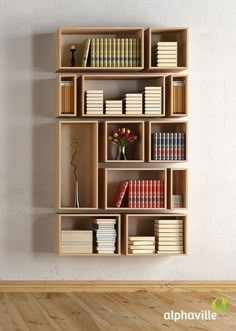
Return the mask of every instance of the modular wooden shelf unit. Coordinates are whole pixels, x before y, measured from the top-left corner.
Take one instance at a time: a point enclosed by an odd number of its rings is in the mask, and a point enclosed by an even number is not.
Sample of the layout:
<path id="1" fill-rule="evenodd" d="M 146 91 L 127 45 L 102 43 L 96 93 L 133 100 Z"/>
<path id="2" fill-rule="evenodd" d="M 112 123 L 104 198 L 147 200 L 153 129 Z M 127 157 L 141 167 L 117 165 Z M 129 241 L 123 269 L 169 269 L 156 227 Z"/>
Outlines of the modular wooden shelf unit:
<path id="1" fill-rule="evenodd" d="M 163 255 L 187 255 L 187 215 L 180 212 L 186 213 L 188 206 L 188 194 L 187 167 L 176 168 L 174 164 L 187 162 L 188 158 L 188 122 L 184 117 L 188 115 L 187 99 L 188 87 L 188 76 L 179 72 L 188 68 L 187 46 L 187 28 L 151 28 L 145 31 L 145 37 L 143 28 L 106 28 L 59 28 L 56 34 L 56 71 L 60 73 L 56 80 L 56 117 L 68 117 L 68 120 L 59 121 L 56 127 L 57 144 L 56 203 L 59 214 L 56 219 L 56 248 L 57 254 L 65 256 L 104 256 L 137 255 L 129 253 L 128 246 L 128 236 L 154 236 L 154 221 L 158 219 L 183 221 L 184 226 L 183 237 L 183 254 L 168 253 L 142 254 L 136 256 L 150 255 L 154 256 Z M 87 38 L 115 38 L 140 38 L 141 64 L 137 67 L 81 67 L 77 59 L 81 59 L 82 46 Z M 122 114 L 118 115 L 106 114 L 86 114 L 85 95 L 87 90 L 104 90 L 104 100 L 122 99 L 125 93 L 139 93 L 149 86 L 162 86 L 162 113 L 150 114 Z M 83 254 L 73 253 L 64 249 L 62 238 L 62 231 L 85 230 L 91 229 L 92 219 L 97 217 L 104 218 L 117 218 L 117 234 L 116 249 L 114 254 Z M 164 205 L 160 208 L 129 208 L 125 198 L 120 208 L 113 207 L 113 200 L 120 182 L 126 180 L 160 180 L 164 188 Z M 183 160 L 154 160 L 152 156 L 152 133 L 183 133 L 185 138 L 185 148 Z M 151 58 L 152 46 L 159 41 L 178 41 L 178 67 L 156 67 L 152 66 Z M 107 140 L 112 131 L 120 127 L 130 128 L 138 136 L 138 140 L 132 145 L 127 148 L 128 161 L 116 160 L 117 148 Z M 79 160 L 78 169 L 79 197 L 80 207 L 74 207 L 75 187 L 75 179 L 71 162 L 73 143 L 79 141 Z M 173 87 L 177 82 L 183 83 L 184 87 L 181 97 L 181 102 L 177 110 L 176 103 L 180 100 Z M 76 45 L 76 67 L 70 67 L 70 45 Z M 140 72 L 145 68 L 146 72 Z M 134 166 L 135 162 L 140 164 Z"/>
<path id="2" fill-rule="evenodd" d="M 82 27 L 64 27 L 58 29 L 55 35 L 56 51 L 56 71 L 59 72 L 90 72 L 113 71 L 118 72 L 131 71 L 141 71 L 144 67 L 144 61 L 143 57 L 144 49 L 144 32 L 143 28 L 139 27 L 107 27 L 95 28 L 90 27 L 86 28 Z M 83 46 L 84 41 L 89 38 L 140 38 L 140 43 L 141 65 L 136 67 L 93 67 L 89 66 L 85 67 L 78 65 L 82 56 Z M 73 67 L 70 66 L 70 46 L 75 44 L 76 48 L 76 65 Z"/>

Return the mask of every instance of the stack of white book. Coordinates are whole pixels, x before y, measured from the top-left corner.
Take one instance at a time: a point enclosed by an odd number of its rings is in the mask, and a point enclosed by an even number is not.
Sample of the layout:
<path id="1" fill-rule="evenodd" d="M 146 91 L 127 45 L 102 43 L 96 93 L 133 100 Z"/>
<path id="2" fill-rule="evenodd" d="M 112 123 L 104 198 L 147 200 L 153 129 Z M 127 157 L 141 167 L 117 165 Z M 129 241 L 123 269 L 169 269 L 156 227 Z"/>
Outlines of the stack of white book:
<path id="1" fill-rule="evenodd" d="M 142 114 L 143 107 L 142 94 L 143 93 L 126 93 L 124 99 L 125 110 L 125 114 L 134 115 L 138 115 Z"/>
<path id="2" fill-rule="evenodd" d="M 123 111 L 123 107 L 122 100 L 105 100 L 105 114 L 114 115 L 121 115 Z"/>
<path id="3" fill-rule="evenodd" d="M 129 236 L 128 239 L 129 239 L 128 246 L 128 250 L 130 254 L 154 254 L 155 252 L 155 237 L 153 236 Z"/>
<path id="4" fill-rule="evenodd" d="M 178 42 L 157 42 L 157 44 L 153 46 L 152 53 L 152 64 L 153 66 L 162 67 L 177 67 L 178 65 Z"/>
<path id="5" fill-rule="evenodd" d="M 95 218 L 94 220 L 93 218 L 93 228 L 95 240 L 95 251 L 99 254 L 114 254 L 116 250 L 116 239 L 117 235 L 116 228 L 116 219 Z"/>
<path id="6" fill-rule="evenodd" d="M 65 230 L 61 231 L 61 252 L 67 254 L 91 254 L 93 251 L 93 232 L 90 230 Z"/>
<path id="7" fill-rule="evenodd" d="M 184 252 L 184 233 L 183 220 L 173 220 L 175 219 L 170 220 L 162 219 L 164 220 L 158 219 L 160 220 L 155 220 L 154 225 L 154 229 L 156 240 L 156 245 L 157 253 L 166 254 L 183 254 Z"/>
<path id="8" fill-rule="evenodd" d="M 103 114 L 104 95 L 104 94 L 103 90 L 87 90 L 86 93 L 86 114 L 94 115 L 98 115 Z"/>
<path id="9" fill-rule="evenodd" d="M 144 113 L 147 114 L 153 115 L 158 114 L 162 114 L 162 87 L 160 86 L 153 86 L 149 87 L 145 87 L 144 92 L 143 90 L 144 100 Z"/>

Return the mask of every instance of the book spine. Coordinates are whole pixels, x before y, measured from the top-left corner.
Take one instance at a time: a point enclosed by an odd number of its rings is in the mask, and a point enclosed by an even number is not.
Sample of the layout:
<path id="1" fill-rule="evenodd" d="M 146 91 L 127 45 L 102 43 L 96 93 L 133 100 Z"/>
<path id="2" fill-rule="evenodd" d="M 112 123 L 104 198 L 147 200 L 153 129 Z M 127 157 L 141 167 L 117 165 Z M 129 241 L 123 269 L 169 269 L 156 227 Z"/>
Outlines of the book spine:
<path id="1" fill-rule="evenodd" d="M 96 67 L 99 67 L 99 52 L 100 54 L 99 50 L 100 52 L 99 45 L 99 38 L 96 38 L 95 54 L 96 63 Z"/>
<path id="2" fill-rule="evenodd" d="M 152 180 L 148 180 L 148 208 L 152 208 L 152 193 L 153 195 L 152 190 Z"/>
<path id="3" fill-rule="evenodd" d="M 156 180 L 152 180 L 152 208 L 157 208 L 156 193 Z"/>
<path id="4" fill-rule="evenodd" d="M 158 160 L 158 135 L 157 133 L 153 133 L 152 138 L 152 160 Z"/>
<path id="5" fill-rule="evenodd" d="M 138 39 L 134 38 L 132 40 L 132 66 L 135 67 L 137 66 L 137 40 Z"/>
<path id="6" fill-rule="evenodd" d="M 161 155 L 161 160 L 165 160 L 165 151 L 166 153 L 165 148 L 166 148 L 165 145 L 165 133 L 162 133 L 162 140 L 161 138 L 162 145 L 161 152 L 162 150 Z"/>
<path id="7" fill-rule="evenodd" d="M 103 38 L 100 38 L 99 43 L 100 52 L 99 53 L 99 66 L 102 67 L 104 66 L 103 59 L 104 59 L 104 55 L 103 53 L 104 45 L 103 47 L 104 42 Z"/>
<path id="8" fill-rule="evenodd" d="M 133 198 L 133 191 L 132 193 L 133 187 L 133 181 L 131 180 L 129 181 L 128 190 L 128 208 L 132 208 L 133 206 L 133 200 L 132 202 Z"/>
<path id="9" fill-rule="evenodd" d="M 128 41 L 128 67 L 132 67 L 132 38 L 129 38 Z"/>
<path id="10" fill-rule="evenodd" d="M 145 182 L 146 181 L 142 180 L 140 182 L 140 208 L 144 208 L 145 206 L 145 202 L 144 204 L 145 198 Z"/>
<path id="11" fill-rule="evenodd" d="M 117 38 L 116 41 L 116 67 L 120 67 L 120 38 Z"/>
<path id="12" fill-rule="evenodd" d="M 170 133 L 169 136 L 169 160 L 173 160 L 173 133 Z"/>
<path id="13" fill-rule="evenodd" d="M 178 144 L 177 133 L 174 133 L 173 138 L 173 160 L 177 160 L 177 152 Z"/>
<path id="14" fill-rule="evenodd" d="M 127 67 L 128 67 L 128 63 L 129 65 L 128 60 L 128 38 L 125 38 L 124 43 L 124 66 Z"/>
<path id="15" fill-rule="evenodd" d="M 132 204 L 133 202 L 133 208 L 136 208 L 137 192 L 136 187 L 137 182 L 135 179 L 133 182 L 133 199 Z"/>
<path id="16" fill-rule="evenodd" d="M 107 67 L 107 47 L 108 41 L 106 37 L 103 42 L 103 66 L 106 67 Z"/>
<path id="17" fill-rule="evenodd" d="M 110 37 L 108 40 L 108 54 L 107 61 L 108 67 L 112 67 L 112 40 Z"/>
<path id="18" fill-rule="evenodd" d="M 121 181 L 117 190 L 117 192 L 114 199 L 113 204 L 114 207 L 118 208 L 120 207 L 125 194 L 126 190 L 128 186 L 128 181 L 122 181 L 122 183 Z"/>
<path id="19" fill-rule="evenodd" d="M 164 208 L 164 183 L 162 180 L 160 183 L 160 208 Z"/>
<path id="20" fill-rule="evenodd" d="M 124 38 L 121 38 L 120 41 L 120 66 L 123 67 L 124 67 L 124 48 L 125 42 Z"/>
<path id="21" fill-rule="evenodd" d="M 149 191 L 148 180 L 145 180 L 144 195 L 144 208 L 148 208 L 149 207 L 148 204 L 148 197 Z"/>
<path id="22" fill-rule="evenodd" d="M 96 65 L 95 53 L 96 53 L 95 49 L 96 49 L 95 43 L 95 39 L 93 38 L 91 41 L 91 67 L 95 67 Z"/>
<path id="23" fill-rule="evenodd" d="M 157 180 L 156 183 L 156 208 L 160 208 L 160 180 Z"/>
<path id="24" fill-rule="evenodd" d="M 158 133 L 158 147 L 157 156 L 157 160 L 161 160 L 162 158 L 162 134 L 160 133 Z"/>
<path id="25" fill-rule="evenodd" d="M 113 38 L 112 41 L 112 67 L 116 67 L 116 38 Z"/>
<path id="26" fill-rule="evenodd" d="M 185 160 L 185 135 L 183 132 L 181 135 L 181 160 Z"/>
<path id="27" fill-rule="evenodd" d="M 136 208 L 140 208 L 140 200 L 141 196 L 140 191 L 140 180 L 137 180 L 136 185 Z"/>
<path id="28" fill-rule="evenodd" d="M 166 133 L 166 137 L 165 142 L 166 147 L 165 152 L 166 150 L 165 156 L 165 160 L 169 160 L 169 133 Z"/>
<path id="29" fill-rule="evenodd" d="M 181 133 L 179 132 L 177 136 L 177 159 L 180 160 L 181 160 L 181 151 L 182 147 L 181 140 Z"/>
<path id="30" fill-rule="evenodd" d="M 140 40 L 138 37 L 136 41 L 137 45 L 137 50 L 136 54 L 137 54 L 136 60 L 137 66 L 140 66 L 141 64 L 141 45 Z"/>

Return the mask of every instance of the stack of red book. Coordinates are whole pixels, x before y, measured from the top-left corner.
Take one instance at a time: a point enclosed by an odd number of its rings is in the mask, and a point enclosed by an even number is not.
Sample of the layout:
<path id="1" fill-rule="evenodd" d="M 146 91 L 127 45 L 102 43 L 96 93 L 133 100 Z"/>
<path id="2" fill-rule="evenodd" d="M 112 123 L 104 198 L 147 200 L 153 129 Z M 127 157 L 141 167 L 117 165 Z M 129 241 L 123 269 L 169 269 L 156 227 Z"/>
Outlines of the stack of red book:
<path id="1" fill-rule="evenodd" d="M 158 180 L 131 180 L 127 181 L 122 181 L 119 185 L 112 205 L 118 209 L 121 205 L 125 197 L 127 191 L 128 192 L 127 196 L 128 198 L 126 203 L 128 208 L 164 208 L 164 181 Z"/>

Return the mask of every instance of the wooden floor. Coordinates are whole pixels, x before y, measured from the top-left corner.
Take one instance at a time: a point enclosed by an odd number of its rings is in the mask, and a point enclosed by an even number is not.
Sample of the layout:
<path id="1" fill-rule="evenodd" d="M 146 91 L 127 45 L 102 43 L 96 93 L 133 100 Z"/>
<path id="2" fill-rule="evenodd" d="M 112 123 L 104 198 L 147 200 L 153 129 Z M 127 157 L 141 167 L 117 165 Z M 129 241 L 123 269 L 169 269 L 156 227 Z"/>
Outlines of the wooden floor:
<path id="1" fill-rule="evenodd" d="M 71 331 L 75 330 L 94 331 L 98 330 L 121 331 L 132 330 L 136 331 L 169 330 L 198 330 L 231 331 L 236 330 L 236 293 L 215 293 L 213 292 L 209 293 L 109 293 L 105 294 L 99 293 L 0 293 L 0 331 L 23 330 L 36 331 L 59 330 Z M 187 312 L 200 312 L 201 310 L 210 309 L 210 304 L 213 298 L 220 295 L 225 296 L 228 300 L 227 312 L 219 313 L 216 321 L 182 321 L 176 322 L 164 320 L 163 315 L 166 312 L 171 310 L 178 311 L 183 310 Z"/>

